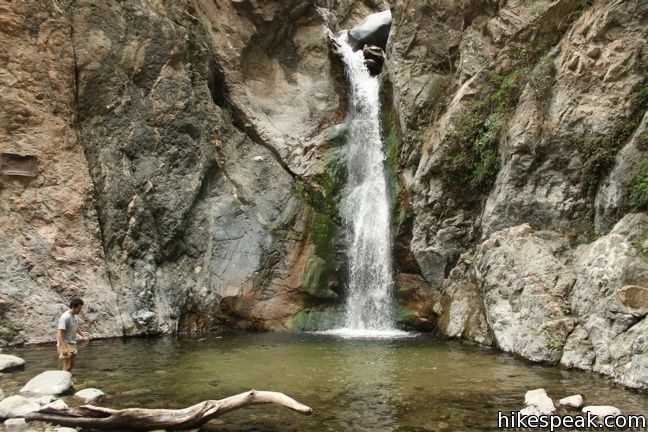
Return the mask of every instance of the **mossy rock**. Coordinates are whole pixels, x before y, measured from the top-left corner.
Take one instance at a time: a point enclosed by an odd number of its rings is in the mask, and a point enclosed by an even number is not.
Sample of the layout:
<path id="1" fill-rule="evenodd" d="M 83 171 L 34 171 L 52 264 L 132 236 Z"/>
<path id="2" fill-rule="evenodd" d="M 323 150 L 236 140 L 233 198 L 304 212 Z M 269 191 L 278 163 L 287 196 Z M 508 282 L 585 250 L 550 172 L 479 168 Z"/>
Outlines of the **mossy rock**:
<path id="1" fill-rule="evenodd" d="M 328 288 L 326 278 L 327 262 L 319 256 L 312 256 L 308 261 L 304 272 L 303 285 L 303 289 L 309 294 L 314 297 L 324 299 L 335 299 L 338 297 L 335 292 Z"/>
<path id="2" fill-rule="evenodd" d="M 347 123 L 342 123 L 330 127 L 325 134 L 325 140 L 328 145 L 334 147 L 339 147 L 344 145 L 347 143 L 348 133 L 349 129 Z"/>
<path id="3" fill-rule="evenodd" d="M 398 324 L 402 324 L 409 325 L 412 323 L 412 318 L 414 318 L 417 313 L 413 310 L 405 307 L 399 306 L 396 312 L 396 317 L 395 319 Z"/>
<path id="4" fill-rule="evenodd" d="M 302 331 L 318 331 L 331 329 L 341 327 L 344 322 L 344 311 L 333 309 L 326 310 L 316 309 L 304 309 L 294 315 L 289 325 L 289 330 Z"/>

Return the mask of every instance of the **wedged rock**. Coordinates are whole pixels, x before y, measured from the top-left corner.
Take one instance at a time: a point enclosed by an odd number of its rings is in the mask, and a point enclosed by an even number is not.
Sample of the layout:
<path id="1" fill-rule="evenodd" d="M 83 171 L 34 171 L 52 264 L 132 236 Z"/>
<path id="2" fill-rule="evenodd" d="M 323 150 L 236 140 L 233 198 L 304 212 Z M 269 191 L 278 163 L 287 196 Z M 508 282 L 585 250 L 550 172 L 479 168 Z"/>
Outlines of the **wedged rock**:
<path id="1" fill-rule="evenodd" d="M 91 403 L 106 397 L 106 394 L 102 391 L 98 389 L 94 388 L 86 388 L 75 393 L 73 397 L 81 400 L 85 403 Z"/>
<path id="2" fill-rule="evenodd" d="M 525 405 L 530 408 L 536 410 L 542 414 L 549 414 L 553 413 L 556 409 L 552 399 L 548 397 L 545 389 L 534 389 L 526 392 L 525 397 Z"/>
<path id="3" fill-rule="evenodd" d="M 392 22 L 392 17 L 390 9 L 385 11 L 369 15 L 357 26 L 350 30 L 347 37 L 349 44 L 356 50 L 363 48 L 366 45 L 375 45 L 385 50 Z"/>
<path id="4" fill-rule="evenodd" d="M 30 426 L 26 422 L 24 418 L 12 418 L 14 419 L 9 419 L 4 422 L 4 427 L 6 432 L 23 431 L 27 430 Z"/>
<path id="5" fill-rule="evenodd" d="M 580 409 L 583 405 L 584 401 L 582 395 L 573 395 L 560 399 L 559 401 L 559 405 L 563 407 L 567 407 L 576 408 Z"/>
<path id="6" fill-rule="evenodd" d="M 363 48 L 363 55 L 365 59 L 365 64 L 369 71 L 371 76 L 378 75 L 382 70 L 384 63 L 384 51 L 379 47 L 372 45 L 368 45 Z"/>
<path id="7" fill-rule="evenodd" d="M 68 405 L 61 399 L 57 399 L 43 406 L 41 409 L 54 409 L 59 410 L 68 408 Z"/>
<path id="8" fill-rule="evenodd" d="M 19 357 L 11 355 L 4 354 L 0 354 L 0 371 L 4 371 L 13 369 L 21 367 L 25 365 L 25 360 Z"/>
<path id="9" fill-rule="evenodd" d="M 20 391 L 20 393 L 32 395 L 41 395 L 45 396 L 50 395 L 58 395 L 69 391 L 73 385 L 71 372 L 61 371 L 46 371 L 31 379 Z"/>
<path id="10" fill-rule="evenodd" d="M 28 413 L 39 410 L 41 406 L 37 403 L 19 395 L 15 395 L 6 398 L 0 401 L 0 418 L 10 418 L 23 417 Z"/>
<path id="11" fill-rule="evenodd" d="M 582 413 L 590 413 L 597 416 L 601 422 L 605 417 L 613 416 L 613 417 L 621 415 L 621 410 L 615 407 L 611 406 L 606 406 L 600 405 L 602 406 L 587 406 L 582 409 Z"/>

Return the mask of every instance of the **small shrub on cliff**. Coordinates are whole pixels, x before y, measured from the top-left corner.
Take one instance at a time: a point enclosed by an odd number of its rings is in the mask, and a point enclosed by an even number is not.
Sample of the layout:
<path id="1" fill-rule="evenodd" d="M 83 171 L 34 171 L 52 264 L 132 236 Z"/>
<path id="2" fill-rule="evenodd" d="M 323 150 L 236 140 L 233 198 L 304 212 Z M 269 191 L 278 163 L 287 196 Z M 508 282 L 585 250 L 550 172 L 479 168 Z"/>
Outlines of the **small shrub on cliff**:
<path id="1" fill-rule="evenodd" d="M 482 192 L 490 188 L 496 177 L 500 161 L 497 149 L 499 135 L 511 110 L 517 103 L 523 78 L 523 71 L 514 71 L 506 75 L 492 75 L 489 84 L 490 93 L 471 105 L 454 124 L 454 128 L 449 131 L 447 137 L 449 148 L 442 158 L 440 170 L 447 187 L 467 189 L 475 193 Z"/>
<path id="2" fill-rule="evenodd" d="M 632 211 L 643 211 L 648 210 L 648 152 L 645 152 L 641 158 L 635 163 L 632 174 L 628 195 L 628 205 Z"/>

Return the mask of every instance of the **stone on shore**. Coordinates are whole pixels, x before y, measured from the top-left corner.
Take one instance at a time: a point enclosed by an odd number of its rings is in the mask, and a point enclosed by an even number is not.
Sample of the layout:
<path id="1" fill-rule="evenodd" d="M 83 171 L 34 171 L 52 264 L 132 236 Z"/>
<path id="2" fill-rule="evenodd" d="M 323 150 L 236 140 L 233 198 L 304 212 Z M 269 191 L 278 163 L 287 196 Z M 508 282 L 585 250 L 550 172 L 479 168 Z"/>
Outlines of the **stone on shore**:
<path id="1" fill-rule="evenodd" d="M 19 357 L 11 355 L 4 354 L 0 354 L 0 371 L 10 370 L 16 368 L 24 366 L 25 360 Z"/>
<path id="2" fill-rule="evenodd" d="M 559 400 L 559 405 L 563 407 L 581 408 L 582 407 L 584 402 L 583 397 L 582 395 L 572 395 Z"/>
<path id="3" fill-rule="evenodd" d="M 42 409 L 51 409 L 60 410 L 67 409 L 68 405 L 61 399 L 57 399 L 43 406 Z"/>
<path id="4" fill-rule="evenodd" d="M 526 392 L 525 397 L 525 404 L 529 407 L 535 408 L 539 413 L 544 414 L 549 414 L 553 413 L 556 409 L 554 404 L 551 398 L 549 398 L 545 390 L 546 389 L 534 389 Z"/>
<path id="5" fill-rule="evenodd" d="M 85 403 L 92 403 L 98 400 L 104 399 L 107 395 L 102 391 L 95 388 L 88 388 L 81 390 L 74 394 L 74 398 L 80 399 Z"/>
<path id="6" fill-rule="evenodd" d="M 0 418 L 9 418 L 24 417 L 26 414 L 40 409 L 40 405 L 20 395 L 14 395 L 6 398 L 0 402 Z"/>
<path id="7" fill-rule="evenodd" d="M 57 395 L 62 394 L 68 391 L 72 388 L 72 375 L 70 372 L 62 371 L 46 371 L 31 379 L 20 391 L 21 393 L 33 395 Z"/>

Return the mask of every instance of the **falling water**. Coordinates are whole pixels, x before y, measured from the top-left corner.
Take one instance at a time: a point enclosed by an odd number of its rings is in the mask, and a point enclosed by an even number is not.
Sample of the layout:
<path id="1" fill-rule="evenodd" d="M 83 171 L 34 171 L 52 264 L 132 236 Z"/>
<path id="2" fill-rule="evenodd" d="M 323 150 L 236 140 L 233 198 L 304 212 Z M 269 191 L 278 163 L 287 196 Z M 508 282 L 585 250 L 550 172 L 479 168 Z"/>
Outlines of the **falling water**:
<path id="1" fill-rule="evenodd" d="M 337 40 L 340 46 L 350 87 L 350 96 L 348 122 L 348 143 L 346 151 L 347 183 L 343 191 L 340 208 L 347 232 L 349 274 L 345 329 L 341 331 L 359 331 L 363 334 L 393 330 L 392 270 L 391 261 L 390 214 L 384 167 L 384 154 L 382 148 L 380 121 L 379 80 L 370 76 L 361 51 L 354 52 L 346 42 L 346 34 L 342 34 Z"/>

